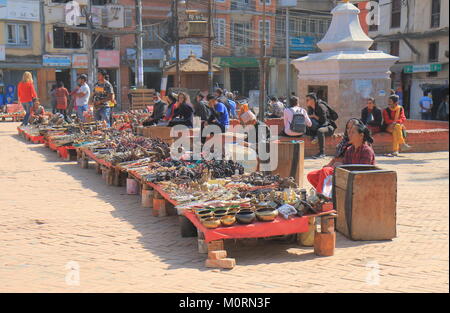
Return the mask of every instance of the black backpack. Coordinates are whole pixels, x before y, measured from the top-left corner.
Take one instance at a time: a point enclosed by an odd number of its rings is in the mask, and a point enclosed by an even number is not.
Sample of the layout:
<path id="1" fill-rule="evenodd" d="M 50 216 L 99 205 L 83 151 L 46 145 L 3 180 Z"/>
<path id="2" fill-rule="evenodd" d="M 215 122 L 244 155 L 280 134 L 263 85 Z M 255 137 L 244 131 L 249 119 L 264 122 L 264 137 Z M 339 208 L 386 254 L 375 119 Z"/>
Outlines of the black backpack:
<path id="1" fill-rule="evenodd" d="M 301 113 L 300 112 L 296 113 L 293 109 L 291 109 L 293 116 L 292 120 L 290 124 L 290 129 L 292 132 L 299 133 L 305 133 L 306 131 L 306 127 L 305 116 Z"/>
<path id="2" fill-rule="evenodd" d="M 321 103 L 326 107 L 328 112 L 327 116 L 329 119 L 329 120 L 334 122 L 338 120 L 339 116 L 336 111 L 329 106 L 325 101 L 321 100 L 320 99 L 320 103 Z"/>

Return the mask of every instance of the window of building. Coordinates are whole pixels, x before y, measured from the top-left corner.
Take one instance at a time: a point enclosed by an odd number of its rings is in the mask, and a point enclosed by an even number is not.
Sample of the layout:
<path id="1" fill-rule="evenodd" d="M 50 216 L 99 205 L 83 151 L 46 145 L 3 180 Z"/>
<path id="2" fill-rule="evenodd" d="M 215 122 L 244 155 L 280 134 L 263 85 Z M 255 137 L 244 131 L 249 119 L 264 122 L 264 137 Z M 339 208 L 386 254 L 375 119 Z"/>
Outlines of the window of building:
<path id="1" fill-rule="evenodd" d="M 59 27 L 54 27 L 53 30 L 53 44 L 54 48 L 71 49 L 78 49 L 83 47 L 82 37 L 81 33 L 77 32 L 68 32 L 63 29 L 65 28 Z"/>
<path id="2" fill-rule="evenodd" d="M 270 21 L 266 21 L 265 34 L 266 46 L 270 46 Z M 262 41 L 263 37 L 263 22 L 261 19 L 259 22 L 259 40 Z"/>
<path id="3" fill-rule="evenodd" d="M 311 33 L 315 33 L 317 32 L 316 27 L 316 20 L 310 20 L 309 27 L 310 25 L 310 29 L 309 32 Z"/>
<path id="4" fill-rule="evenodd" d="M 226 23 L 225 19 L 215 19 L 215 23 L 214 27 L 215 33 L 215 45 L 220 46 L 225 46 L 226 44 L 226 39 L 225 41 L 226 33 Z"/>
<path id="5" fill-rule="evenodd" d="M 401 16 L 402 0 L 391 0 L 391 28 L 399 28 L 401 25 Z"/>
<path id="6" fill-rule="evenodd" d="M 439 60 L 439 42 L 431 42 L 433 43 L 429 43 L 429 48 L 428 61 L 431 62 L 438 62 Z"/>
<path id="7" fill-rule="evenodd" d="M 232 28 L 232 35 L 233 45 L 236 46 L 250 46 L 251 44 L 251 40 L 250 33 L 252 28 L 251 23 L 233 23 Z"/>
<path id="8" fill-rule="evenodd" d="M 306 33 L 307 31 L 307 21 L 306 19 L 302 19 L 301 22 L 301 32 Z"/>
<path id="9" fill-rule="evenodd" d="M 266 5 L 270 5 L 271 4 L 271 0 L 265 0 L 266 1 Z M 264 3 L 264 0 L 260 0 L 259 1 L 261 5 Z"/>
<path id="10" fill-rule="evenodd" d="M 319 23 L 319 32 L 320 34 L 324 34 L 326 31 L 326 24 L 324 20 L 320 20 Z"/>
<path id="11" fill-rule="evenodd" d="M 7 37 L 7 43 L 8 45 L 19 46 L 29 46 L 31 42 L 30 38 L 31 36 L 30 30 L 30 26 L 29 24 L 19 23 L 8 23 L 6 27 Z"/>
<path id="12" fill-rule="evenodd" d="M 435 28 L 440 26 L 440 18 L 441 4 L 440 0 L 432 0 L 432 4 L 431 21 L 431 28 Z"/>
<path id="13" fill-rule="evenodd" d="M 399 56 L 399 50 L 400 42 L 398 41 L 391 41 L 390 44 L 390 54 L 394 56 Z"/>
<path id="14" fill-rule="evenodd" d="M 52 3 L 60 3 L 61 4 L 66 3 L 71 1 L 73 0 L 51 0 Z"/>
<path id="15" fill-rule="evenodd" d="M 93 48 L 96 49 L 109 50 L 113 50 L 115 47 L 115 42 L 114 37 L 111 37 L 100 35 L 96 41 L 95 42 Z"/>

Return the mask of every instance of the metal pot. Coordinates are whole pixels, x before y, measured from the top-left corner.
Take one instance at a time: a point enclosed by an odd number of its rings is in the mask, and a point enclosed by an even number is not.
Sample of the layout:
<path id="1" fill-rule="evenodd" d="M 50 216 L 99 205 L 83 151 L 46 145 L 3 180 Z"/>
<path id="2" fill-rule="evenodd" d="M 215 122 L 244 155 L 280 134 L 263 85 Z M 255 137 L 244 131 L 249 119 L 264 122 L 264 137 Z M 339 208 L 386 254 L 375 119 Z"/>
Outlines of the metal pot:
<path id="1" fill-rule="evenodd" d="M 268 222 L 275 220 L 278 215 L 278 210 L 275 210 L 271 208 L 260 208 L 262 209 L 257 209 L 255 214 L 256 214 L 257 219 L 261 221 Z"/>
<path id="2" fill-rule="evenodd" d="M 202 219 L 202 223 L 205 227 L 209 229 L 213 229 L 218 228 L 221 224 L 221 220 L 213 217 L 208 217 L 210 218 L 206 218 Z"/>
<path id="3" fill-rule="evenodd" d="M 236 223 L 236 219 L 235 215 L 226 215 L 221 218 L 221 220 L 220 220 L 223 226 L 231 226 L 235 224 Z"/>
<path id="4" fill-rule="evenodd" d="M 256 218 L 256 217 L 255 213 L 251 210 L 244 209 L 246 210 L 241 210 L 237 213 L 236 214 L 236 219 L 239 223 L 244 224 L 251 224 Z"/>

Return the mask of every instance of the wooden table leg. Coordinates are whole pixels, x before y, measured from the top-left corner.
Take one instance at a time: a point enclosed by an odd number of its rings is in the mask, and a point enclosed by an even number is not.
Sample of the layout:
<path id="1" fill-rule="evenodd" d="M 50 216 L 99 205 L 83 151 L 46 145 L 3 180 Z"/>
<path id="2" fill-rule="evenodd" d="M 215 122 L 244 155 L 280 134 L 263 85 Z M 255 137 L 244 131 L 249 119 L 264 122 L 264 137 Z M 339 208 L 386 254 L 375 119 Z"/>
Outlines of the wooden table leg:
<path id="1" fill-rule="evenodd" d="M 331 214 L 329 215 L 321 217 L 321 232 L 315 232 L 314 245 L 314 253 L 319 256 L 333 256 L 335 248 L 336 240 L 336 234 L 334 228 L 336 214 Z"/>

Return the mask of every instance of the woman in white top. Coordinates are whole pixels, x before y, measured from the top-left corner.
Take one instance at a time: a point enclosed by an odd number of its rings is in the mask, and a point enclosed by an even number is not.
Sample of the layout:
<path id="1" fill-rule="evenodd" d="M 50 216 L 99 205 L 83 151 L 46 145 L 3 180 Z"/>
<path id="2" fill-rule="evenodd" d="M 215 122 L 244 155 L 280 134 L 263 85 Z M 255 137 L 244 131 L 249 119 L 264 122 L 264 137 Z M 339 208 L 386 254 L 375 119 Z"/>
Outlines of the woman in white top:
<path id="1" fill-rule="evenodd" d="M 299 106 L 299 101 L 298 97 L 291 97 L 290 100 L 290 107 L 284 110 L 284 129 L 281 133 L 280 136 L 294 137 L 299 137 L 304 135 L 304 133 L 300 133 L 294 132 L 291 129 L 291 124 L 294 114 L 302 114 L 305 118 L 305 123 L 307 127 L 311 127 L 312 123 L 310 119 L 306 110 Z"/>

